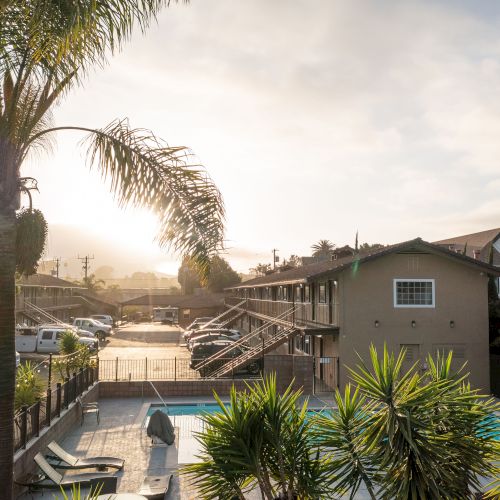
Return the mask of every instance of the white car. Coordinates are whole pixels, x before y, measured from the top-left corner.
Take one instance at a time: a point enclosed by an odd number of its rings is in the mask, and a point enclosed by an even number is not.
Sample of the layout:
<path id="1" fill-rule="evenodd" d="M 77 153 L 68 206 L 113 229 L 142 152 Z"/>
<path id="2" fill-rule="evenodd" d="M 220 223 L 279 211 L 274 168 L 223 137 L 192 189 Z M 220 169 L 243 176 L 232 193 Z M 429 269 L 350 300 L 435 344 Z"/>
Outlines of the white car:
<path id="1" fill-rule="evenodd" d="M 103 324 L 101 322 L 91 318 L 75 318 L 73 322 L 73 326 L 88 332 L 90 332 L 100 339 L 103 339 L 111 334 L 111 326 Z"/>
<path id="2" fill-rule="evenodd" d="M 104 324 L 112 327 L 114 325 L 114 321 L 111 315 L 91 315 L 90 318 L 98 321 Z"/>
<path id="3" fill-rule="evenodd" d="M 231 329 L 213 329 L 208 331 L 201 330 L 197 331 L 190 339 L 188 342 L 188 349 L 192 351 L 194 346 L 199 343 L 203 343 L 221 340 L 222 341 L 238 341 L 242 337 L 241 333 L 237 330 Z"/>
<path id="4" fill-rule="evenodd" d="M 19 367 L 20 363 L 20 355 L 16 350 L 16 370 Z"/>

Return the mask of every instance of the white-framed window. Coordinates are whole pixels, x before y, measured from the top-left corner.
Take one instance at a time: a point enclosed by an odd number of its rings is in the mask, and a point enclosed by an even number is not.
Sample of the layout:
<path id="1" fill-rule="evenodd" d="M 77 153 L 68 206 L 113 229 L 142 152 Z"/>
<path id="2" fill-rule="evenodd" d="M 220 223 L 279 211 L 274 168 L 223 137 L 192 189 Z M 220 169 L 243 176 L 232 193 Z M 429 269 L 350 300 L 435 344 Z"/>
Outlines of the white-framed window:
<path id="1" fill-rule="evenodd" d="M 394 307 L 399 308 L 435 308 L 435 279 L 398 278 L 393 280 L 394 285 Z"/>

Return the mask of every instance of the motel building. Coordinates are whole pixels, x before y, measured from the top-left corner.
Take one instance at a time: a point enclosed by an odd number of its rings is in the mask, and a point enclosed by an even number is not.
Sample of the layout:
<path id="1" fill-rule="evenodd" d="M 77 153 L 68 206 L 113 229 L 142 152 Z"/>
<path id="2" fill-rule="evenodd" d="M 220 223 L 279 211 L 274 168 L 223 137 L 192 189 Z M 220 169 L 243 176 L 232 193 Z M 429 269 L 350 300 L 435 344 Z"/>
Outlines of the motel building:
<path id="1" fill-rule="evenodd" d="M 250 334 L 257 348 L 261 342 L 260 354 L 290 354 L 312 356 L 316 382 L 326 390 L 344 386 L 349 380 L 347 367 L 355 367 L 359 362 L 358 354 L 368 363 L 370 343 L 381 352 L 385 343 L 395 353 L 406 348 L 405 368 L 417 362 L 425 369 L 427 354 L 453 351 L 453 365 L 456 370 L 466 362 L 471 384 L 486 393 L 490 392 L 488 332 L 488 278 L 500 276 L 500 268 L 451 249 L 442 244 L 432 244 L 417 238 L 371 252 L 339 256 L 333 255 L 332 259 L 252 279 L 230 288 L 226 306 L 237 313 L 236 325 Z"/>

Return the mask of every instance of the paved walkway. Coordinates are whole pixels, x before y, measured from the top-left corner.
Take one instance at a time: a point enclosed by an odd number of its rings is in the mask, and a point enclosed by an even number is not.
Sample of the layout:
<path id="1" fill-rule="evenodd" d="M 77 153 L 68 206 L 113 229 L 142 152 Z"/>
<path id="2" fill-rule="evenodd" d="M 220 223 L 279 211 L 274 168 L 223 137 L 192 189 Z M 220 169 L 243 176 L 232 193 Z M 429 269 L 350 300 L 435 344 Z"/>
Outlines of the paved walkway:
<path id="1" fill-rule="evenodd" d="M 81 457 L 104 456 L 112 456 L 126 459 L 124 470 L 117 473 L 119 479 L 117 492 L 138 492 L 145 475 L 157 475 L 174 474 L 171 484 L 169 500 L 193 500 L 198 498 L 195 491 L 190 487 L 186 478 L 178 476 L 177 471 L 179 464 L 195 461 L 195 455 L 197 451 L 197 443 L 192 434 L 193 430 L 200 431 L 200 421 L 193 416 L 171 417 L 176 430 L 176 441 L 172 446 L 152 445 L 144 426 L 146 415 L 151 403 L 159 404 L 157 399 L 144 399 L 129 398 L 125 399 L 103 399 L 99 401 L 101 419 L 98 426 L 94 415 L 87 415 L 83 425 L 77 427 L 59 444 L 70 453 Z M 176 403 L 188 402 L 192 403 L 215 402 L 210 398 L 204 397 L 176 398 L 166 398 L 167 403 Z M 56 490 L 48 490 L 45 494 L 25 495 L 20 498 L 47 500 L 47 498 L 63 499 L 62 495 Z M 310 407 L 324 408 L 324 402 L 316 398 L 310 398 Z"/>

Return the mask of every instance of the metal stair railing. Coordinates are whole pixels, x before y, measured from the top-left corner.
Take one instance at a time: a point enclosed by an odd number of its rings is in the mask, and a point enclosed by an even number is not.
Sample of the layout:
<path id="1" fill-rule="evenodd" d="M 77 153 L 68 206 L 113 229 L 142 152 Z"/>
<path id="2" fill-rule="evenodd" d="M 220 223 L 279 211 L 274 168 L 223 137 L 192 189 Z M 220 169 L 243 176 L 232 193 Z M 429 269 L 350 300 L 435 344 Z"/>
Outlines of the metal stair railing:
<path id="1" fill-rule="evenodd" d="M 286 342 L 293 333 L 297 331 L 297 327 L 291 327 L 281 331 L 276 335 L 264 340 L 263 345 L 254 346 L 237 357 L 230 360 L 222 366 L 217 369 L 209 375 L 212 378 L 218 378 L 228 374 L 250 362 L 255 359 L 259 358 L 267 352 L 276 348 Z"/>
<path id="2" fill-rule="evenodd" d="M 220 319 L 236 309 L 240 308 L 243 304 L 247 302 L 247 299 L 245 299 L 233 306 L 223 312 L 218 316 L 214 318 L 207 323 L 204 324 L 200 326 L 199 330 L 203 330 L 208 328 L 209 326 L 215 322 L 218 322 Z"/>
<path id="3" fill-rule="evenodd" d="M 247 311 L 238 311 L 237 314 L 228 319 L 221 323 L 221 327 L 224 328 L 231 323 L 242 316 Z"/>
<path id="4" fill-rule="evenodd" d="M 235 347 L 245 344 L 250 340 L 258 336 L 265 330 L 274 325 L 280 322 L 276 320 L 279 320 L 284 318 L 289 315 L 294 313 L 296 306 L 292 306 L 292 307 L 282 313 L 275 318 L 269 320 L 255 330 L 249 334 L 241 337 L 238 341 L 232 343 L 225 348 L 206 359 L 197 366 L 196 369 L 197 371 L 206 367 L 216 360 L 221 358 Z"/>
<path id="5" fill-rule="evenodd" d="M 60 325 L 66 325 L 68 324 L 61 321 L 61 320 L 44 310 L 34 304 L 30 302 L 25 300 L 24 304 L 28 306 L 28 308 L 45 317 L 49 322 L 54 323 Z"/>

